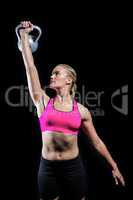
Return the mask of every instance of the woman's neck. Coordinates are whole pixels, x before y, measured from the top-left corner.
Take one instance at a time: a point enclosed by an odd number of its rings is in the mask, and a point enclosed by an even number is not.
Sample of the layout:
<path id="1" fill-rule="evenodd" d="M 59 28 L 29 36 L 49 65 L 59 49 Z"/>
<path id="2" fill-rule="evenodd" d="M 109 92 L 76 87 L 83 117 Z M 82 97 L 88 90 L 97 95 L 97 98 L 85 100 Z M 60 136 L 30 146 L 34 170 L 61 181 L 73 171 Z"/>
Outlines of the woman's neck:
<path id="1" fill-rule="evenodd" d="M 60 94 L 58 93 L 55 98 L 57 101 L 61 103 L 65 103 L 67 100 L 67 102 L 72 101 L 72 98 L 70 94 Z"/>

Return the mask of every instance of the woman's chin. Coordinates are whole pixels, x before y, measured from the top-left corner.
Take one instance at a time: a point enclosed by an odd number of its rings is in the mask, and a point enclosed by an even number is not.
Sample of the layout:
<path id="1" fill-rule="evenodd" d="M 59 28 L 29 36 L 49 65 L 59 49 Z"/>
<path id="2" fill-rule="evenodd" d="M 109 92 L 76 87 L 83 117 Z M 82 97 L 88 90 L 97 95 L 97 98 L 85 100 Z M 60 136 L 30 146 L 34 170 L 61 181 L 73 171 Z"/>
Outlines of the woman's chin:
<path id="1" fill-rule="evenodd" d="M 54 86 L 51 84 L 50 83 L 49 88 L 54 89 Z"/>
<path id="2" fill-rule="evenodd" d="M 51 89 L 56 90 L 56 86 L 55 88 L 54 85 L 50 84 L 49 87 Z"/>

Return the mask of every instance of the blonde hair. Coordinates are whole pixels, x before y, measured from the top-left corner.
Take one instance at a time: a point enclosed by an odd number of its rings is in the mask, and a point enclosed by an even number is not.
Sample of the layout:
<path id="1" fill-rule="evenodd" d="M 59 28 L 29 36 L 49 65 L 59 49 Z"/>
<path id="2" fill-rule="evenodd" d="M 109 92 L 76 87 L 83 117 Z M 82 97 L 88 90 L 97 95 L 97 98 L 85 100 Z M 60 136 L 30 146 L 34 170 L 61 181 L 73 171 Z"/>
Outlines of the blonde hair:
<path id="1" fill-rule="evenodd" d="M 70 65 L 64 64 L 60 64 L 56 66 L 60 66 L 66 69 L 67 70 L 69 75 L 72 79 L 72 84 L 70 90 L 70 94 L 72 97 L 73 99 L 75 97 L 76 89 L 77 91 L 77 86 L 76 82 L 77 80 L 77 76 L 76 72 Z"/>

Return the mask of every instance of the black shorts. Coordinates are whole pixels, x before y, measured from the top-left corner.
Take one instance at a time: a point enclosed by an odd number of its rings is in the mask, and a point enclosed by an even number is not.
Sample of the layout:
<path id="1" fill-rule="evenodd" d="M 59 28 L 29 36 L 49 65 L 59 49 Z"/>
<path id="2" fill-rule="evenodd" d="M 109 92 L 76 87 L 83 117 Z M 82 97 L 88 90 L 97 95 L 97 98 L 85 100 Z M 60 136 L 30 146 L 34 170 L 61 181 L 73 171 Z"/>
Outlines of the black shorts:
<path id="1" fill-rule="evenodd" d="M 81 159 L 79 155 L 78 157 L 75 158 L 70 160 L 54 161 L 50 161 L 43 158 L 41 158 L 41 160 L 38 175 L 38 184 L 39 188 L 40 198 L 46 200 L 52 200 L 58 196 L 59 196 L 61 200 L 81 200 L 82 197 L 86 196 L 87 192 L 87 178 L 83 164 Z"/>

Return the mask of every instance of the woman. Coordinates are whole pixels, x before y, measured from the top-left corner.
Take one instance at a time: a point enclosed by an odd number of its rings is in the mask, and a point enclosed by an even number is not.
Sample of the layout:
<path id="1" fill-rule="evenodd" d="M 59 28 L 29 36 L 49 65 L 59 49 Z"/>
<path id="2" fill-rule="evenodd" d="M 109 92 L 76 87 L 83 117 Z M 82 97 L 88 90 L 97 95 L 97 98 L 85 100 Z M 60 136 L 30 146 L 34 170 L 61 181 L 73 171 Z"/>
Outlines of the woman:
<path id="1" fill-rule="evenodd" d="M 78 143 L 77 142 L 79 128 L 82 127 L 83 131 L 88 137 L 91 141 L 97 151 L 105 158 L 112 168 L 112 174 L 117 185 L 119 180 L 124 187 L 125 184 L 124 179 L 117 166 L 103 142 L 99 137 L 95 129 L 93 124 L 91 115 L 88 109 L 79 103 L 78 104 L 74 98 L 76 87 L 76 74 L 75 70 L 71 67 L 67 65 L 63 64 L 57 65 L 53 70 L 51 76 L 50 83 L 50 87 L 56 91 L 56 95 L 54 98 L 50 98 L 41 87 L 39 80 L 37 69 L 36 69 L 31 51 L 28 40 L 28 34 L 33 30 L 33 26 L 30 21 L 25 21 L 21 23 L 23 29 L 20 29 L 20 33 L 22 49 L 22 54 L 25 66 L 29 89 L 31 97 L 37 109 L 38 116 L 42 133 L 42 141 L 43 145 L 42 150 L 42 156 L 39 169 L 38 176 L 38 182 L 40 194 L 40 198 L 46 200 L 53 200 L 61 198 L 65 199 L 69 199 L 81 200 L 85 199 L 87 191 L 87 182 L 84 168 L 79 155 Z"/>

